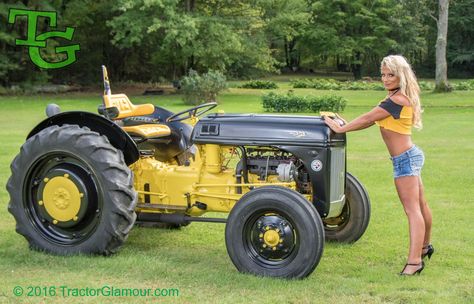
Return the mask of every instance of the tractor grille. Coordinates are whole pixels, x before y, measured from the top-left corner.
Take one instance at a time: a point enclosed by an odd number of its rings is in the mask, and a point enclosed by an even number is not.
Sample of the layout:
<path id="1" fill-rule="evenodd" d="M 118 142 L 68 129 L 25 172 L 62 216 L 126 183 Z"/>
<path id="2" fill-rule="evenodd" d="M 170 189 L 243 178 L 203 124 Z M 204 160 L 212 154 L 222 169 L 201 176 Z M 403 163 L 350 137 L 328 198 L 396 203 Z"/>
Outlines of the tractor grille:
<path id="1" fill-rule="evenodd" d="M 331 161 L 330 184 L 330 202 L 336 201 L 341 199 L 345 192 L 345 147 L 338 147 L 334 148 L 330 148 Z"/>

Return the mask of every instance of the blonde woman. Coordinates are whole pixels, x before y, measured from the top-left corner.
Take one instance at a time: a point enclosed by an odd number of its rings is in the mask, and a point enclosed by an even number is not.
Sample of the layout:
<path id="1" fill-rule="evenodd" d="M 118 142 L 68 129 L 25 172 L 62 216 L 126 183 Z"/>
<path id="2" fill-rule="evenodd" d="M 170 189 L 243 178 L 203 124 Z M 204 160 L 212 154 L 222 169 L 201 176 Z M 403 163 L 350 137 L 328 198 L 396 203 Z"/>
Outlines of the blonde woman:
<path id="1" fill-rule="evenodd" d="M 424 195 L 424 189 L 420 175 L 424 160 L 424 155 L 421 149 L 414 145 L 411 138 L 411 127 L 421 129 L 422 125 L 420 100 L 419 95 L 420 90 L 412 68 L 403 56 L 392 55 L 384 58 L 381 64 L 381 76 L 383 84 L 388 93 L 386 98 L 370 111 L 360 116 L 348 123 L 344 121 L 342 125 L 335 120 L 325 116 L 325 122 L 334 132 L 341 133 L 364 129 L 376 124 L 380 127 L 381 134 L 392 160 L 394 173 L 394 180 L 398 195 L 408 218 L 410 239 L 410 244 L 407 262 L 399 275 L 409 275 L 420 274 L 424 267 L 423 259 L 426 255 L 429 259 L 435 250 L 430 243 L 432 216 Z"/>

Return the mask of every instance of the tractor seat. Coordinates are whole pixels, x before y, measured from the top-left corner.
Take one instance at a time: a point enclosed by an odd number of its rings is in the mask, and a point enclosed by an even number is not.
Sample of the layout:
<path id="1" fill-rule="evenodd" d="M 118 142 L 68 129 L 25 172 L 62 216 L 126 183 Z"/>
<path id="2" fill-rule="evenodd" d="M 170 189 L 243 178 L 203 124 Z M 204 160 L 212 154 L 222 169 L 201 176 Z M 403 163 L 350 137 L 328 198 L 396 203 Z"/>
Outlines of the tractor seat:
<path id="1" fill-rule="evenodd" d="M 149 115 L 153 113 L 155 109 L 154 104 L 146 104 L 136 105 L 132 104 L 128 97 L 124 94 L 104 94 L 103 97 L 105 108 L 116 108 L 118 111 L 118 115 L 113 117 L 114 120 L 121 119 L 128 117 L 137 116 Z"/>
<path id="2" fill-rule="evenodd" d="M 141 124 L 143 125 L 127 126 L 122 127 L 123 130 L 130 134 L 134 134 L 139 136 L 145 139 L 154 138 L 164 137 L 168 136 L 172 133 L 171 132 L 170 128 L 166 125 L 156 124 Z"/>
<path id="3" fill-rule="evenodd" d="M 159 124 L 159 122 L 155 119 L 142 116 L 152 114 L 155 110 L 155 106 L 151 104 L 134 105 L 125 94 L 106 94 L 103 96 L 105 108 L 116 108 L 114 115 L 113 120 L 123 120 L 122 124 L 128 119 L 133 123 L 126 123 L 122 128 L 126 133 L 137 135 L 144 139 L 165 137 L 171 134 L 170 128 L 166 125 Z"/>

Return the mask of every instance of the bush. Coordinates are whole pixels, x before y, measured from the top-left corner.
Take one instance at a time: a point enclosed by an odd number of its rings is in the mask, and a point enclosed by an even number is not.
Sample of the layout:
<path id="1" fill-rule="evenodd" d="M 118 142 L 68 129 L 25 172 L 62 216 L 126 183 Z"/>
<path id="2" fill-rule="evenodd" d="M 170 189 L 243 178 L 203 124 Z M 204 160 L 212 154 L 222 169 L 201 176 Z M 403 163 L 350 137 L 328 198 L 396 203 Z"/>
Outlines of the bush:
<path id="1" fill-rule="evenodd" d="M 298 79 L 296 80 L 292 80 L 291 83 L 292 87 L 295 88 L 310 88 L 311 86 L 311 80 L 307 79 Z"/>
<path id="2" fill-rule="evenodd" d="M 241 85 L 240 88 L 253 89 L 277 89 L 278 87 L 276 83 L 272 81 L 252 80 Z"/>
<path id="3" fill-rule="evenodd" d="M 433 83 L 425 81 L 419 81 L 418 83 L 421 90 L 425 91 L 429 91 L 433 90 L 435 86 L 434 85 Z"/>
<path id="4" fill-rule="evenodd" d="M 364 81 L 347 81 L 341 82 L 334 79 L 298 79 L 291 82 L 293 88 L 310 88 L 324 90 L 384 90 L 384 86 L 380 82 Z M 474 79 L 470 80 L 455 83 L 450 83 L 450 84 L 454 90 L 474 90 Z M 421 90 L 426 91 L 430 91 L 434 90 L 435 86 L 434 82 L 423 81 L 419 81 L 418 83 Z"/>
<path id="5" fill-rule="evenodd" d="M 316 112 L 323 111 L 342 112 L 347 104 L 347 100 L 340 96 L 335 95 L 313 96 L 296 96 L 292 90 L 284 94 L 279 94 L 271 92 L 262 96 L 262 106 L 266 112 Z"/>
<path id="6" fill-rule="evenodd" d="M 360 81 L 348 81 L 343 83 L 342 82 L 341 89 L 344 90 L 383 90 L 385 89 L 382 83 L 378 82 Z"/>
<path id="7" fill-rule="evenodd" d="M 335 112 L 342 112 L 347 104 L 347 100 L 344 97 L 336 95 L 326 95 L 322 96 L 314 97 L 308 99 L 307 104 L 308 102 L 308 107 L 310 112 L 328 111 Z"/>
<path id="8" fill-rule="evenodd" d="M 300 80 L 292 81 L 293 88 L 311 88 L 325 90 L 340 90 L 341 88 L 340 82 L 334 79 L 304 79 Z"/>
<path id="9" fill-rule="evenodd" d="M 380 82 L 360 81 L 347 81 L 343 82 L 332 79 L 301 79 L 292 81 L 293 88 L 310 88 L 324 90 L 384 90 L 383 86 Z"/>
<path id="10" fill-rule="evenodd" d="M 262 96 L 262 105 L 265 111 L 270 112 L 303 112 L 307 109 L 308 105 L 307 105 L 305 97 L 297 96 L 291 91 L 290 91 L 285 94 L 279 94 L 271 92 Z"/>
<path id="11" fill-rule="evenodd" d="M 451 83 L 452 86 L 454 90 L 474 90 L 474 79 L 470 79 L 472 80 L 463 81 L 458 83 Z"/>
<path id="12" fill-rule="evenodd" d="M 209 70 L 207 73 L 200 75 L 194 70 L 190 70 L 188 75 L 183 78 L 181 82 L 181 90 L 183 94 L 183 99 L 185 103 L 192 105 L 197 105 L 202 103 L 211 102 L 217 102 L 217 96 L 219 93 L 227 88 L 226 78 L 221 72 L 217 71 Z"/>

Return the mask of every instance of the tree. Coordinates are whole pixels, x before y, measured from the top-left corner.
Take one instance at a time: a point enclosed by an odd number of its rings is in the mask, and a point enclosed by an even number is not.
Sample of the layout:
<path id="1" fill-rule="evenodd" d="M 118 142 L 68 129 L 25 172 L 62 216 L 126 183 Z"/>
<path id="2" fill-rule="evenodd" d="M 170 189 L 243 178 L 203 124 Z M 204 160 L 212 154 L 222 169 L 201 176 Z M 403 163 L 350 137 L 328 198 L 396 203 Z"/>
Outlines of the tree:
<path id="1" fill-rule="evenodd" d="M 211 1 L 147 0 L 138 1 L 122 0 L 114 7 L 117 14 L 108 24 L 113 30 L 113 43 L 123 50 L 128 49 L 140 54 L 141 60 L 145 60 L 154 75 L 170 76 L 174 78 L 181 77 L 191 68 L 200 72 L 204 72 L 210 69 L 225 71 L 234 69 L 236 72 L 254 69 L 270 71 L 273 69 L 273 59 L 266 43 L 265 36 L 261 34 L 263 26 L 257 9 L 248 1 Z"/>
<path id="2" fill-rule="evenodd" d="M 265 24 L 265 28 L 269 38 L 270 49 L 275 50 L 274 56 L 278 61 L 282 60 L 284 65 L 291 70 L 299 69 L 301 58 L 301 53 L 299 49 L 300 40 L 303 38 L 308 26 L 310 17 L 307 4 L 305 0 L 261 0 L 260 4 L 262 12 L 262 18 Z"/>
<path id="3" fill-rule="evenodd" d="M 54 11 L 55 7 L 53 1 L 15 1 L 9 0 L 4 3 L 0 3 L 0 85 L 10 86 L 14 84 L 29 85 L 33 83 L 48 81 L 49 77 L 48 73 L 32 64 L 28 52 L 28 48 L 15 45 L 15 39 L 25 39 L 27 35 L 27 22 L 25 17 L 19 18 L 17 17 L 14 24 L 8 24 L 8 17 L 10 8 L 50 11 Z M 37 32 L 40 33 L 49 28 L 48 22 L 38 22 Z M 54 40 L 46 47 L 50 50 L 53 48 Z M 48 54 L 53 60 L 57 54 L 53 55 Z"/>
<path id="4" fill-rule="evenodd" d="M 0 6 L 0 51 L 0 85 L 9 85 L 9 80 L 8 74 L 20 69 L 20 66 L 17 62 L 15 54 L 13 45 L 17 34 L 19 34 L 15 31 L 9 31 L 7 24 L 9 10 L 9 6 L 5 3 L 1 3 Z"/>
<path id="5" fill-rule="evenodd" d="M 448 19 L 449 0 L 439 0 L 439 16 L 437 20 L 437 25 L 438 33 L 436 45 L 436 64 L 435 83 L 436 81 L 435 91 L 440 92 L 448 92 L 452 90 L 452 89 L 448 82 L 447 75 L 446 49 L 447 41 Z"/>
<path id="6" fill-rule="evenodd" d="M 305 40 L 309 42 L 307 48 L 324 57 L 331 57 L 335 59 L 337 65 L 350 67 L 355 79 L 360 79 L 362 75 L 362 68 L 364 61 L 369 61 L 374 57 L 378 59 L 397 46 L 397 42 L 390 37 L 391 27 L 390 20 L 397 6 L 393 1 L 375 1 L 357 0 L 353 1 L 345 0 L 336 1 L 326 0 L 311 1 L 312 25 Z"/>
<path id="7" fill-rule="evenodd" d="M 449 8 L 448 33 L 449 39 L 447 42 L 447 60 L 449 64 L 450 72 L 449 74 L 455 73 L 463 76 L 468 75 L 472 77 L 474 73 L 474 0 L 465 0 L 461 1 L 452 1 Z"/>

